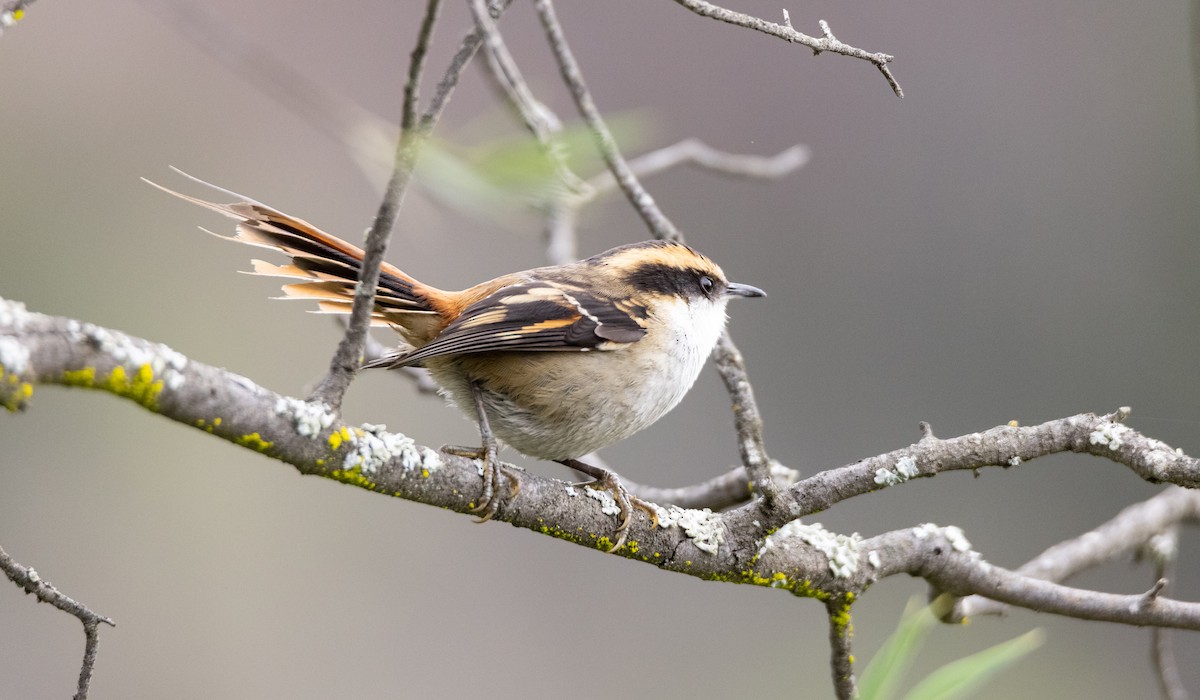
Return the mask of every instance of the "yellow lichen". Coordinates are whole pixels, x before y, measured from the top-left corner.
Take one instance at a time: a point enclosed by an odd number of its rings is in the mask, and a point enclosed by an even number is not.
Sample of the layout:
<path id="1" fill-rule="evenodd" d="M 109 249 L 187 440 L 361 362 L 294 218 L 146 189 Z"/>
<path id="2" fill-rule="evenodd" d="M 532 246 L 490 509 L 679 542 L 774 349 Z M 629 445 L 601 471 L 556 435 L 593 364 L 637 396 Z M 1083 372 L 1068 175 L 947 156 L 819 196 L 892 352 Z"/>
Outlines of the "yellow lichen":
<path id="1" fill-rule="evenodd" d="M 63 372 L 63 385 L 90 388 L 95 387 L 95 377 L 96 371 L 94 367 L 85 367 L 78 370 L 70 370 Z"/>
<path id="2" fill-rule="evenodd" d="M 365 488 L 372 490 L 376 489 L 376 484 L 364 476 L 358 468 L 354 468 L 350 470 L 334 470 L 328 475 L 332 478 L 340 482 Z"/>
<path id="3" fill-rule="evenodd" d="M 258 432 L 247 434 L 235 438 L 235 442 L 240 445 L 245 446 L 260 452 L 265 452 L 273 446 L 273 443 L 262 438 Z"/>

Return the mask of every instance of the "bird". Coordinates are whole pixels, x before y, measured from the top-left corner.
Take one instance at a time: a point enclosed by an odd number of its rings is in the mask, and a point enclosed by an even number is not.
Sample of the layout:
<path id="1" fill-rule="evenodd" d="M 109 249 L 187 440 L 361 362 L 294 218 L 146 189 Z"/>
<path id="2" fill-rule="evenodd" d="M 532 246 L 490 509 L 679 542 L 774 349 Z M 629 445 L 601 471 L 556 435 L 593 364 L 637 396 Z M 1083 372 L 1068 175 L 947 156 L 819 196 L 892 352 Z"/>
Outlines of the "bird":
<path id="1" fill-rule="evenodd" d="M 501 443 L 533 458 L 557 462 L 591 477 L 598 486 L 612 493 L 620 517 L 609 551 L 618 551 L 626 542 L 634 505 L 655 517 L 656 507 L 631 496 L 614 472 L 580 459 L 645 429 L 675 407 L 692 387 L 727 324 L 726 304 L 732 297 L 765 297 L 763 289 L 728 281 L 719 265 L 685 244 L 660 239 L 621 245 L 579 261 L 506 274 L 457 292 L 424 284 L 387 261 L 382 264 L 371 319 L 372 325 L 392 327 L 403 342 L 396 351 L 366 363 L 361 368 L 425 367 L 448 400 L 480 425 L 480 448 L 447 446 L 442 450 L 482 461 L 484 488 L 474 510 L 486 521 L 500 508 Z M 177 192 L 147 180 L 160 190 L 238 221 L 234 234 L 219 238 L 282 252 L 291 261 L 281 265 L 253 259 L 253 274 L 286 278 L 282 298 L 313 300 L 321 312 L 349 314 L 362 268 L 363 250 L 302 220 L 179 171 L 184 176 L 237 200 L 224 205 Z M 509 473 L 511 499 L 519 492 L 519 481 Z"/>

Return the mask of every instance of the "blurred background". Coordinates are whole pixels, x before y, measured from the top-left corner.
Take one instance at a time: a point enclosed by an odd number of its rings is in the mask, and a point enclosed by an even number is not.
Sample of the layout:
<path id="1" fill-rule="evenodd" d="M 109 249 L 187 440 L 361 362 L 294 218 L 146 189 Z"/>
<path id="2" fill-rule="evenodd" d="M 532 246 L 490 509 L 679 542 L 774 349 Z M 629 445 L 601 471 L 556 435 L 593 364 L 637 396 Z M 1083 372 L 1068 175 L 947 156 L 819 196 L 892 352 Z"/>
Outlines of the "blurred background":
<path id="1" fill-rule="evenodd" d="M 889 53 L 907 98 L 897 99 L 873 66 L 700 18 L 670 2 L 560 3 L 559 14 L 600 107 L 613 117 L 631 154 L 695 135 L 724 150 L 770 155 L 799 142 L 812 148 L 811 163 L 785 180 L 757 184 L 681 168 L 646 183 L 667 214 L 734 279 L 768 289 L 769 299 L 731 305 L 732 325 L 756 382 L 772 456 L 809 474 L 913 443 L 923 419 L 942 437 L 1130 405 L 1134 428 L 1200 455 L 1200 179 L 1191 10 L 1184 4 L 1117 1 L 849 3 L 819 0 L 789 7 L 796 28 L 816 35 L 820 18 L 847 44 Z M 26 414 L 0 416 L 0 545 L 120 626 L 103 630 L 93 698 L 381 698 L 480 693 L 493 697 L 688 697 L 831 696 L 824 609 L 777 591 L 702 583 L 528 533 L 318 480 L 104 394 L 44 386 Z M 43 0 L 0 38 L 0 296 L 151 339 L 290 395 L 303 395 L 323 371 L 339 334 L 328 320 L 273 301 L 274 282 L 237 275 L 252 251 L 216 242 L 195 227 L 228 231 L 228 222 L 152 190 L 139 177 L 205 195 L 166 168 L 171 164 L 358 241 L 378 205 L 382 180 L 348 149 L 344 134 L 226 61 L 234 53 L 156 0 Z M 1093 527 L 1158 490 L 1109 461 L 1068 454 L 1004 470 L 949 474 L 843 503 L 818 518 L 832 530 L 872 535 L 929 521 L 958 525 L 988 561 L 1014 568 L 1049 545 Z M 205 8 L 255 46 L 334 96 L 339 108 L 393 122 L 423 2 L 376 0 L 349 3 L 208 1 Z M 912 677 L 1040 625 L 1047 645 L 990 685 L 981 698 L 1152 696 L 1148 631 L 1020 613 L 937 630 Z M 454 195 L 411 192 L 389 258 L 424 281 L 450 289 L 544 262 L 539 218 L 532 212 Z M 737 460 L 728 401 L 711 368 L 678 410 L 603 456 L 635 482 L 677 487 L 720 474 Z M 76 621 L 0 585 L 0 697 L 64 697 L 72 693 L 84 642 Z M 374 374 L 351 387 L 345 417 L 400 429 L 427 446 L 474 441 L 473 425 L 401 379 Z M 476 63 L 455 94 L 437 134 L 448 151 L 467 159 L 523 139 Z M 530 4 L 518 1 L 500 24 L 535 93 L 567 121 L 575 119 Z M 869 660 L 922 582 L 908 578 L 882 581 L 855 607 L 856 657 Z M 644 226 L 615 195 L 583 211 L 580 254 L 648 237 Z M 1119 562 L 1076 578 L 1077 585 L 1128 594 L 1149 589 L 1154 576 L 1147 565 Z M 465 3 L 448 2 L 435 38 L 426 96 L 469 23 Z M 1200 559 L 1189 531 L 1172 596 L 1200 600 Z M 1176 634 L 1179 662 L 1190 689 L 1200 693 L 1200 645 L 1194 632 Z M 734 8 L 780 22 L 779 3 L 740 0 Z M 538 473 L 563 475 L 554 465 L 530 464 Z"/>

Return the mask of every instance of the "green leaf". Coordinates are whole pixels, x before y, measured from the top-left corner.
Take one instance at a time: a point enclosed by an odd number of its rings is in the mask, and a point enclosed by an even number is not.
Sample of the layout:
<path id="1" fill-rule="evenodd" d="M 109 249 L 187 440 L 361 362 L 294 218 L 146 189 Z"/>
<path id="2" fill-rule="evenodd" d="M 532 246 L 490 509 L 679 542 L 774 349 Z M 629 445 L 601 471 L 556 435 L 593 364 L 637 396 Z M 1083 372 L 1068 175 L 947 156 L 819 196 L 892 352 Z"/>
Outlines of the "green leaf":
<path id="1" fill-rule="evenodd" d="M 1008 668 L 1040 646 L 1044 640 L 1044 633 L 1038 628 L 1016 638 L 948 664 L 930 674 L 905 696 L 905 700 L 952 700 L 966 697 L 981 687 L 996 674 Z"/>
<path id="2" fill-rule="evenodd" d="M 938 623 L 929 606 L 921 603 L 916 597 L 908 602 L 896 629 L 875 655 L 861 674 L 858 685 L 861 700 L 887 700 L 895 696 L 898 687 L 920 651 L 929 632 Z"/>

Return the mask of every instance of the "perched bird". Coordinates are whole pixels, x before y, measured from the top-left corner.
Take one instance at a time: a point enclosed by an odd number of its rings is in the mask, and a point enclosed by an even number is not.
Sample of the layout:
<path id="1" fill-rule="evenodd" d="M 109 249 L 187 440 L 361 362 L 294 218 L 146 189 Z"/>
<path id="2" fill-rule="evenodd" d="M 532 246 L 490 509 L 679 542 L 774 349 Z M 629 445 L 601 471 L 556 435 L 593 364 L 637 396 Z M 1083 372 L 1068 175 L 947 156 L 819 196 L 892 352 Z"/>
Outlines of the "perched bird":
<path id="1" fill-rule="evenodd" d="M 454 405 L 479 422 L 483 447 L 445 449 L 484 460 L 484 490 L 476 509 L 487 520 L 497 511 L 500 469 L 494 437 L 529 456 L 558 462 L 592 477 L 614 495 L 621 516 L 612 550 L 625 543 L 634 503 L 654 514 L 652 506 L 631 498 L 614 472 L 579 461 L 580 457 L 624 439 L 652 424 L 676 405 L 690 389 L 724 328 L 729 298 L 766 296 L 760 288 L 728 282 L 720 267 L 690 247 L 674 242 L 650 241 L 620 246 L 577 262 L 507 274 L 460 291 L 446 291 L 421 283 L 396 267 L 383 263 L 371 323 L 392 327 L 406 343 L 398 352 L 368 363 L 368 367 L 424 366 Z M 282 287 L 286 297 L 315 300 L 323 312 L 350 313 L 364 251 L 304 222 L 255 201 L 197 180 L 240 201 L 229 204 L 212 203 L 154 185 L 169 193 L 237 220 L 236 234 L 225 239 L 277 250 L 291 259 L 281 266 L 254 259 L 254 273 L 297 280 Z"/>

